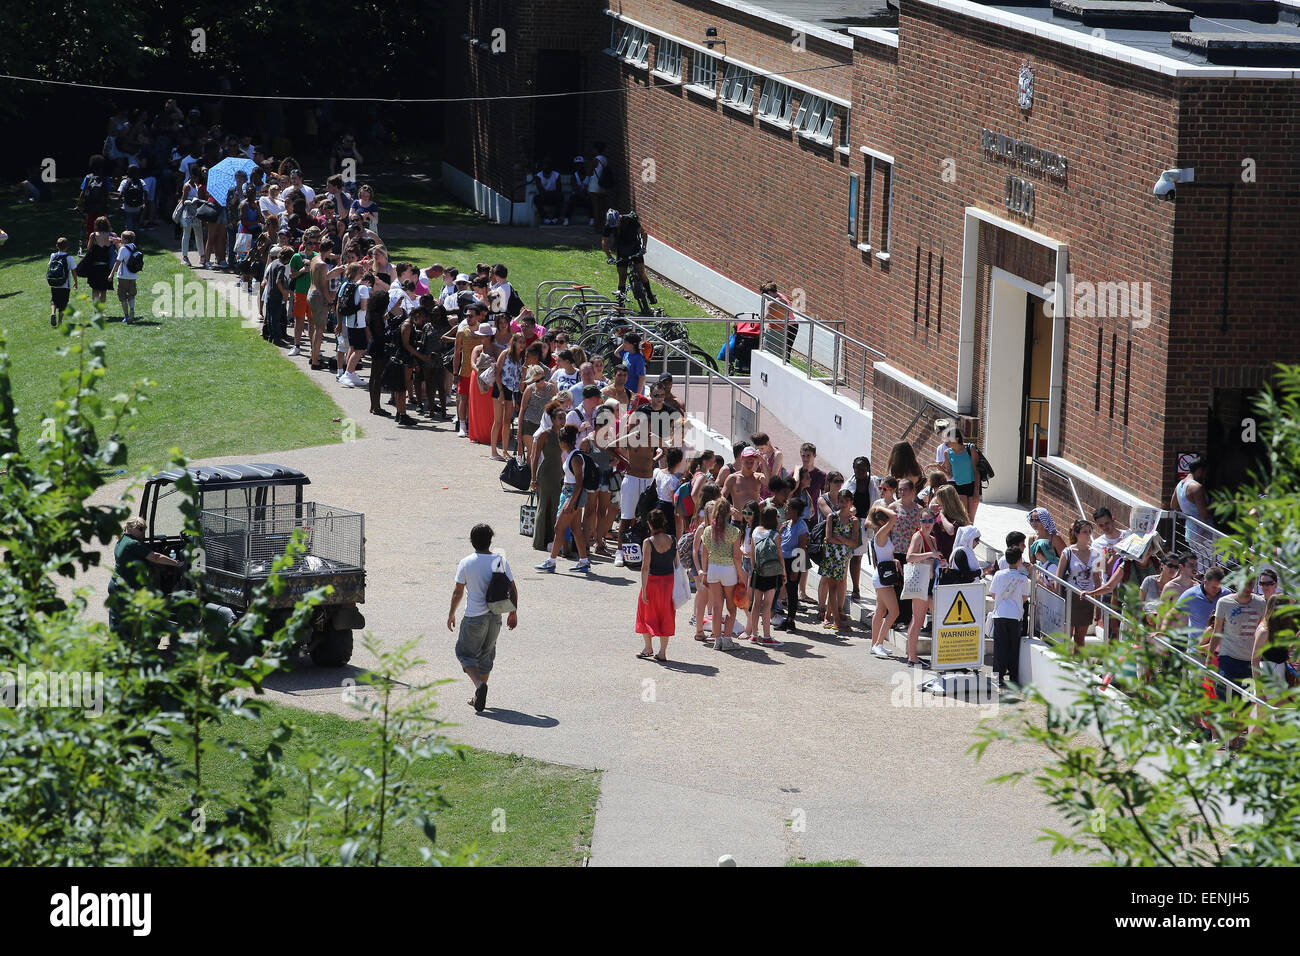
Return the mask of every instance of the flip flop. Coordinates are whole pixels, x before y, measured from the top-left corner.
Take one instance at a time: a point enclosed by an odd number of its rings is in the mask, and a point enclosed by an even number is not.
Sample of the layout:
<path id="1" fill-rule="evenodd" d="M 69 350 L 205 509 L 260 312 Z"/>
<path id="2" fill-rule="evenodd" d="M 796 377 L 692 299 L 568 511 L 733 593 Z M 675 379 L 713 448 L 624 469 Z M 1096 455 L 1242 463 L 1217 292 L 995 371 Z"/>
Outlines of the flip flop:
<path id="1" fill-rule="evenodd" d="M 648 653 L 642 652 L 635 655 L 637 659 L 649 659 L 655 656 L 652 652 Z"/>
<path id="2" fill-rule="evenodd" d="M 660 657 L 657 655 L 653 655 L 654 659 L 662 663 L 667 663 L 668 659 L 665 657 Z"/>
<path id="3" fill-rule="evenodd" d="M 488 686 L 486 682 L 479 685 L 472 700 L 472 704 L 476 712 L 480 712 L 485 708 L 487 696 Z"/>
<path id="4" fill-rule="evenodd" d="M 710 638 L 702 632 L 694 635 L 694 640 L 700 642 L 707 642 L 712 639 Z"/>

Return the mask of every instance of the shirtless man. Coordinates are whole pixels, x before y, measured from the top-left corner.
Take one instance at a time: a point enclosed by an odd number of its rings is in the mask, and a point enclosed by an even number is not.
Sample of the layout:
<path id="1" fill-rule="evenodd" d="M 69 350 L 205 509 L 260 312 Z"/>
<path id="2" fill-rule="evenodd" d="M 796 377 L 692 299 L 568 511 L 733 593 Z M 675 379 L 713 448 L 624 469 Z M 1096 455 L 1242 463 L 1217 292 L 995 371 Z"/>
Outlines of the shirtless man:
<path id="1" fill-rule="evenodd" d="M 607 448 L 613 460 L 622 465 L 624 472 L 619 490 L 620 498 L 619 549 L 616 553 L 614 567 L 624 566 L 621 544 L 623 536 L 635 522 L 637 505 L 643 492 L 652 482 L 655 452 L 658 445 L 657 436 L 653 435 L 649 420 L 643 416 L 628 415 L 628 430 Z"/>
<path id="2" fill-rule="evenodd" d="M 329 309 L 335 296 L 330 289 L 330 279 L 343 273 L 345 266 L 339 263 L 332 239 L 325 239 L 320 246 L 320 254 L 312 258 L 309 264 L 310 287 L 308 295 L 310 318 L 311 368 L 319 368 L 321 364 L 321 346 Z"/>
<path id="3" fill-rule="evenodd" d="M 726 480 L 722 488 L 722 496 L 729 499 L 734 510 L 742 512 L 745 506 L 760 499 L 760 491 L 767 483 L 767 476 L 757 468 L 760 458 L 759 453 L 754 447 L 747 447 L 740 453 L 740 471 L 734 471 Z"/>

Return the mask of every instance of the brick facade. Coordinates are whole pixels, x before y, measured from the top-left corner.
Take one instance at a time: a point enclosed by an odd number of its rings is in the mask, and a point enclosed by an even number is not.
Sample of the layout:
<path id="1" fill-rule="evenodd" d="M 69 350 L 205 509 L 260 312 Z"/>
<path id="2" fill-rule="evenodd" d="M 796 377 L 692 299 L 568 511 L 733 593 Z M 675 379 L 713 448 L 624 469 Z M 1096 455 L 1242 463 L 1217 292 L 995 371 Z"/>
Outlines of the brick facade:
<path id="1" fill-rule="evenodd" d="M 601 4 L 544 2 L 512 6 L 535 24 L 528 45 L 565 44 L 582 50 L 588 88 L 622 90 L 584 98 L 583 140 L 605 139 L 620 175 L 620 202 L 635 204 L 651 235 L 749 288 L 771 278 L 787 293 L 801 288 L 813 316 L 847 320 L 847 332 L 885 351 L 889 364 L 950 397 L 957 393 L 965 209 L 972 206 L 1068 245 L 1068 268 L 1076 282 L 1149 284 L 1149 324 L 1124 316 L 1065 319 L 1061 455 L 1147 501 L 1168 500 L 1178 452 L 1203 450 L 1212 388 L 1258 386 L 1274 361 L 1300 361 L 1300 339 L 1289 331 L 1300 310 L 1293 280 L 1300 229 L 1300 102 L 1294 80 L 1175 77 L 913 0 L 901 0 L 897 47 L 859 36 L 851 49 L 809 35 L 799 50 L 788 27 L 705 0 L 625 0 L 616 11 L 670 35 L 702 44 L 706 27 L 716 26 L 730 56 L 769 71 L 800 71 L 789 79 L 850 100 L 848 151 L 841 150 L 842 110 L 829 148 L 687 89 L 664 87 L 662 77 L 605 54 L 611 26 Z M 980 226 L 974 316 L 973 430 L 1020 426 L 1018 422 L 985 422 L 990 270 L 996 266 L 1037 285 L 1054 280 L 1054 250 L 987 223 Z M 495 104 L 464 109 L 471 135 L 451 162 L 494 187 L 510 181 L 512 161 L 529 161 L 527 109 Z M 920 395 L 876 371 L 868 384 L 874 413 L 873 462 L 881 463 L 920 405 Z M 981 149 L 981 127 L 1062 154 L 1069 164 L 1064 181 L 987 157 Z M 516 90 L 533 62 L 520 50 L 513 63 L 469 53 L 460 89 L 479 93 Z M 1194 166 L 1197 182 L 1179 187 L 1176 202 L 1160 202 L 1151 193 L 1161 169 Z M 1031 218 L 1003 208 L 1008 174 L 1033 182 L 1036 194 Z M 1019 69 L 1027 62 L 1034 72 L 1034 106 L 1021 111 L 1016 98 Z M 849 176 L 861 178 L 856 237 L 847 236 Z M 929 448 L 931 414 L 925 414 L 906 437 Z M 889 179 L 884 163 L 859 151 L 862 145 L 895 158 Z M 471 32 L 484 33 L 483 2 L 475 0 Z M 694 50 L 683 48 L 683 74 L 689 80 Z M 1254 183 L 1243 182 L 1243 159 L 1253 159 Z M 889 210 L 888 260 L 879 258 Z"/>

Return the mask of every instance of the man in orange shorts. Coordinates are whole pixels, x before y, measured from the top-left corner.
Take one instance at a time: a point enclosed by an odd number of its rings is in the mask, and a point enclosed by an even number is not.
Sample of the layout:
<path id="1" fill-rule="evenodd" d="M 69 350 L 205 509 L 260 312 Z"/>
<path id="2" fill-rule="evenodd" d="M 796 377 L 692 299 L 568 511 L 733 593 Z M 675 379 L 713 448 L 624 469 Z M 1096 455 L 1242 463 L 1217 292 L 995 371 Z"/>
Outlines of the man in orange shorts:
<path id="1" fill-rule="evenodd" d="M 314 226 L 304 231 L 301 251 L 295 252 L 290 261 L 289 277 L 292 285 L 292 314 L 294 318 L 294 343 L 288 354 L 293 356 L 300 355 L 300 345 L 309 313 L 308 293 L 310 286 L 310 261 L 315 256 L 320 237 L 320 230 Z"/>

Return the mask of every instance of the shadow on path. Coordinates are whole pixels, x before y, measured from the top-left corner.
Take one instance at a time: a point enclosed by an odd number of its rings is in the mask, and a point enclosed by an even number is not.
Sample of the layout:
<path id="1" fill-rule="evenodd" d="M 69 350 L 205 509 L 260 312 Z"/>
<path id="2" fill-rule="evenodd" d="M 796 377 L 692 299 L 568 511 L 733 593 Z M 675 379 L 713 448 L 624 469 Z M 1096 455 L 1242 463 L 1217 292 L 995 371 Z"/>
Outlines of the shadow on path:
<path id="1" fill-rule="evenodd" d="M 489 707 L 475 716 L 494 720 L 508 724 L 546 729 L 558 726 L 559 721 L 552 717 L 544 715 L 531 715 L 512 710 Z"/>

